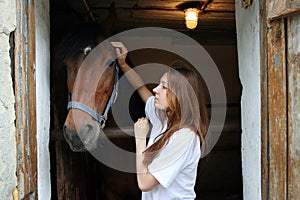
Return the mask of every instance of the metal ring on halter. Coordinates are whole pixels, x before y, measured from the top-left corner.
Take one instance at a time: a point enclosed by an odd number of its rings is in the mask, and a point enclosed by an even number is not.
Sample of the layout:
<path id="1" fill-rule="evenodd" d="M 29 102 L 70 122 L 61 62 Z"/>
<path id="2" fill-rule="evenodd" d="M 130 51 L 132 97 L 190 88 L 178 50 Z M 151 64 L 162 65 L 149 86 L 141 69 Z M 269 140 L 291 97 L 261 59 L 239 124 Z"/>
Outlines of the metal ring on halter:
<path id="1" fill-rule="evenodd" d="M 105 127 L 106 119 L 102 118 L 99 123 L 101 128 L 103 129 Z"/>

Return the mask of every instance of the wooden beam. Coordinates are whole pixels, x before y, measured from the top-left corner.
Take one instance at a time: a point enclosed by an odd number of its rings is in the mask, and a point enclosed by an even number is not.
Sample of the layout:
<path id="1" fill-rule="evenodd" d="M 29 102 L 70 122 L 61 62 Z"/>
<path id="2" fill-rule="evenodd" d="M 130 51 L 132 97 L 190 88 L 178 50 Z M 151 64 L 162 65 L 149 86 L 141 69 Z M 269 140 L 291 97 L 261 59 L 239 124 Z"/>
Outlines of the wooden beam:
<path id="1" fill-rule="evenodd" d="M 288 200 L 295 200 L 299 199 L 300 195 L 300 180 L 299 176 L 300 172 L 300 155 L 299 157 L 300 149 L 300 136 L 299 132 L 300 128 L 300 68 L 300 51 L 299 49 L 300 39 L 299 35 L 300 31 L 299 23 L 300 25 L 300 18 L 299 14 L 294 16 L 290 16 L 287 21 L 288 55 L 288 106 Z"/>
<path id="2" fill-rule="evenodd" d="M 285 200 L 287 196 L 287 120 L 287 101 L 286 70 L 285 28 L 285 20 L 280 19 L 269 24 L 269 30 L 267 35 L 268 41 L 268 109 L 269 113 L 268 118 L 268 162 L 269 176 L 268 195 L 268 199 L 278 199 Z"/>
<path id="3" fill-rule="evenodd" d="M 272 20 L 284 17 L 298 12 L 299 14 L 300 10 L 300 0 L 270 0 L 268 12 L 268 20 Z"/>
<path id="4" fill-rule="evenodd" d="M 180 21 L 184 19 L 184 12 L 179 10 L 175 10 L 153 9 L 130 9 L 116 8 L 117 18 L 122 21 L 124 20 L 128 22 L 128 21 L 133 20 L 147 20 L 152 21 L 163 20 L 167 20 L 172 21 L 170 20 Z M 218 19 L 222 21 L 227 20 L 233 20 L 234 22 L 235 16 L 234 10 L 230 11 L 221 11 L 223 12 L 208 11 L 205 13 L 200 13 L 198 18 L 203 20 L 201 21 L 207 21 L 214 20 Z M 101 8 L 94 9 L 96 8 L 91 8 L 96 17 L 101 20 L 105 19 L 109 10 Z"/>
<path id="5" fill-rule="evenodd" d="M 269 173 L 268 156 L 268 129 L 269 125 L 268 118 L 269 113 L 268 112 L 268 58 L 268 51 L 267 53 L 268 48 L 267 37 L 266 38 L 267 32 L 267 27 L 266 4 L 266 0 L 262 0 L 260 3 L 260 11 L 261 9 L 260 16 L 261 19 L 260 24 L 260 33 L 261 39 L 260 43 L 261 67 L 261 84 L 260 82 L 261 90 L 261 167 L 261 186 L 262 200 L 268 200 Z"/>
<path id="6" fill-rule="evenodd" d="M 117 10 L 117 20 L 115 28 L 118 32 L 135 28 L 146 27 L 152 26 L 153 27 L 159 27 L 171 29 L 186 33 L 189 35 L 197 36 L 196 37 L 203 41 L 209 41 L 209 37 L 213 43 L 218 43 L 216 41 L 220 42 L 220 44 L 226 43 L 235 44 L 236 38 L 235 16 L 233 11 L 232 13 L 228 12 L 221 13 L 215 12 L 209 12 L 204 14 L 200 14 L 197 28 L 193 31 L 187 31 L 185 26 L 184 17 L 184 13 L 180 11 L 157 10 L 153 11 L 145 10 L 138 10 L 130 12 L 127 10 Z M 98 22 L 101 22 L 105 17 L 107 15 L 106 10 L 93 11 Z M 231 42 L 227 42 L 228 39 Z"/>
<path id="7" fill-rule="evenodd" d="M 110 4 L 114 1 L 116 8 L 137 9 L 155 9 L 176 10 L 177 5 L 181 4 L 183 0 L 145 0 L 141 1 L 135 0 L 111 0 L 105 1 L 93 0 L 89 0 L 89 5 L 93 8 L 109 8 Z M 218 9 L 223 10 L 230 10 L 234 11 L 235 4 L 235 0 L 213 0 L 212 2 L 208 4 L 206 10 L 210 10 L 212 9 L 218 11 Z M 208 0 L 201 0 L 202 2 L 206 2 Z"/>
<path id="8" fill-rule="evenodd" d="M 37 188 L 37 161 L 36 120 L 36 101 L 35 70 L 35 20 L 34 1 L 17 0 L 17 17 L 18 21 L 15 33 L 15 80 L 16 116 L 17 164 L 17 169 L 18 187 L 21 198 L 29 194 L 30 199 L 38 199 Z"/>

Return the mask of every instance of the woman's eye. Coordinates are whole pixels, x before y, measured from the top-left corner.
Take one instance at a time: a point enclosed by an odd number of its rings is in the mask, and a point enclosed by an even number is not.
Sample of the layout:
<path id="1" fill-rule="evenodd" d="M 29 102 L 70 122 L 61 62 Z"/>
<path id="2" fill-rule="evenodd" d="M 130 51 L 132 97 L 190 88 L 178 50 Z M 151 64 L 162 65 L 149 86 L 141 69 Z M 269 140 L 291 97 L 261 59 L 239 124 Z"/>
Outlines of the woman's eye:
<path id="1" fill-rule="evenodd" d="M 168 89 L 166 85 L 165 87 L 163 84 L 162 88 L 164 89 Z"/>

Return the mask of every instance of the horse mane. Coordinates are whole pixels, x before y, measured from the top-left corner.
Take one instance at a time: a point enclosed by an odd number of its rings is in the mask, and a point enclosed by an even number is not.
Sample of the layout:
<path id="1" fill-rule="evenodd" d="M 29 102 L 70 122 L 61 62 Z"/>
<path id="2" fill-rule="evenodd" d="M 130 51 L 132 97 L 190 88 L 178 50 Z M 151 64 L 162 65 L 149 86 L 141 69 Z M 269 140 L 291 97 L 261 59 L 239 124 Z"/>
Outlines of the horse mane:
<path id="1" fill-rule="evenodd" d="M 72 58 L 76 58 L 81 54 L 83 49 L 88 46 L 95 47 L 99 42 L 99 38 L 100 36 L 104 38 L 108 37 L 102 27 L 98 24 L 94 23 L 83 23 L 85 24 L 80 24 L 71 29 L 65 37 L 63 38 L 61 43 L 57 51 L 55 61 L 56 59 L 57 64 L 64 64 L 65 60 L 68 59 Z"/>

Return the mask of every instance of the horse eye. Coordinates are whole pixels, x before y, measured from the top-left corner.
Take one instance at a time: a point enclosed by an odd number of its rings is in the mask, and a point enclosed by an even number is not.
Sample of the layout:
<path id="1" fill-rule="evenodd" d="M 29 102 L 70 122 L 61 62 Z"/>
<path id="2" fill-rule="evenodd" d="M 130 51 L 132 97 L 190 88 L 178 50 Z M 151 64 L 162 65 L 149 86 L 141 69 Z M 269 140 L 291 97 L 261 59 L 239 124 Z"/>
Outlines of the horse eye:
<path id="1" fill-rule="evenodd" d="M 87 46 L 89 47 L 85 47 L 83 51 L 83 52 L 85 56 L 89 54 L 90 53 L 92 49 L 91 46 Z"/>

